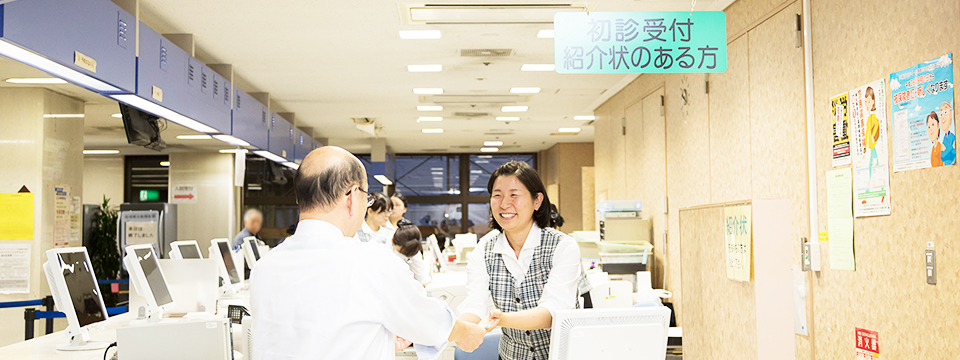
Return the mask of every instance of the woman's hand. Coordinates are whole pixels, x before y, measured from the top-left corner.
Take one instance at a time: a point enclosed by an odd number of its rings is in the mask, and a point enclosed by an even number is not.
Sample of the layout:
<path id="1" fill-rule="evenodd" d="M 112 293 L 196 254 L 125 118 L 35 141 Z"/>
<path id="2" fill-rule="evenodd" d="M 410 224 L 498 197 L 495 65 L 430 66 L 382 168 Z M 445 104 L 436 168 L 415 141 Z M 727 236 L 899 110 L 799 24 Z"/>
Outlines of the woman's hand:
<path id="1" fill-rule="evenodd" d="M 503 315 L 502 311 L 495 309 L 488 314 L 488 318 L 483 321 L 480 325 L 481 325 L 485 328 L 487 332 L 489 332 L 496 328 L 499 324 L 501 319 L 502 319 Z"/>

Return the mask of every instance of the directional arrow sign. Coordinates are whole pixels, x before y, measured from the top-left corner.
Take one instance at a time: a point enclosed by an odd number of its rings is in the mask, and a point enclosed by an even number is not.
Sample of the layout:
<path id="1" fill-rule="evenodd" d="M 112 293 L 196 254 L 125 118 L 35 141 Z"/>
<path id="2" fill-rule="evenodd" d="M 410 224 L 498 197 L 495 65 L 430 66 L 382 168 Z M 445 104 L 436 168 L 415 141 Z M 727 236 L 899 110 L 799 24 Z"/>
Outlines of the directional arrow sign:
<path id="1" fill-rule="evenodd" d="M 197 203 L 197 193 L 195 185 L 185 184 L 179 184 L 171 187 L 171 203 L 182 204 L 193 204 Z"/>

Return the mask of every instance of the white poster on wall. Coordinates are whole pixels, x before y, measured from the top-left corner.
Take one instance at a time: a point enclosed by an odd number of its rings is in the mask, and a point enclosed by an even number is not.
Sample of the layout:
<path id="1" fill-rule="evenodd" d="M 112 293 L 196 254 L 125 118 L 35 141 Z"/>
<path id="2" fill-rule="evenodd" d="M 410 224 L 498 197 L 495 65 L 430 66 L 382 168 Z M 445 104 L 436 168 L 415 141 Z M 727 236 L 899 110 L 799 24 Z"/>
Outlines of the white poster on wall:
<path id="1" fill-rule="evenodd" d="M 149 244 L 156 244 L 158 240 L 158 222 L 154 221 L 129 221 L 125 223 L 125 233 L 126 245 Z"/>
<path id="2" fill-rule="evenodd" d="M 70 213 L 69 186 L 63 185 L 54 187 L 55 194 L 54 201 L 54 219 L 53 223 L 54 237 L 54 247 L 68 247 L 70 238 Z"/>
<path id="3" fill-rule="evenodd" d="M 29 293 L 30 266 L 31 244 L 27 243 L 21 244 L 0 244 L 0 279 L 0 294 Z"/>
<path id="4" fill-rule="evenodd" d="M 81 197 L 77 196 L 72 196 L 70 199 L 70 233 L 69 238 L 70 246 L 82 246 L 82 213 L 83 207 Z"/>
<path id="5" fill-rule="evenodd" d="M 195 185 L 189 184 L 179 184 L 171 187 L 170 202 L 176 204 L 193 204 L 197 203 L 197 189 Z"/>

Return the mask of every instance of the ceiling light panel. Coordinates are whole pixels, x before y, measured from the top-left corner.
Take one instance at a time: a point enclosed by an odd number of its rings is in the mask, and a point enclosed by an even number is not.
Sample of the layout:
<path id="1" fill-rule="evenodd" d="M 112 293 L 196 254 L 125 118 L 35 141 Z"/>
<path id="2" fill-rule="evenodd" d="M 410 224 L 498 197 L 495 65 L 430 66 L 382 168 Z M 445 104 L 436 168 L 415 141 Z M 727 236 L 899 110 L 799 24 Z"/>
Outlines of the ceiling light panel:
<path id="1" fill-rule="evenodd" d="M 438 122 L 443 120 L 443 117 L 434 117 L 426 116 L 422 116 L 418 118 L 418 122 Z"/>
<path id="2" fill-rule="evenodd" d="M 420 111 L 441 111 L 443 110 L 443 106 L 432 106 L 428 105 L 426 106 L 420 105 L 422 106 L 417 106 L 417 110 Z"/>
<path id="3" fill-rule="evenodd" d="M 438 129 L 422 129 L 422 133 L 429 134 L 439 134 L 444 132 L 444 130 L 442 129 L 436 128 Z"/>
<path id="4" fill-rule="evenodd" d="M 118 154 L 120 150 L 83 150 L 83 154 L 88 155 L 95 155 L 114 154 Z"/>
<path id="5" fill-rule="evenodd" d="M 441 88 L 414 88 L 413 90 L 414 94 L 423 95 L 432 95 L 443 94 L 443 89 Z"/>
<path id="6" fill-rule="evenodd" d="M 490 147 L 502 146 L 504 142 L 500 141 L 486 141 L 482 144 L 485 146 Z"/>
<path id="7" fill-rule="evenodd" d="M 579 133 L 581 130 L 581 128 L 560 128 L 558 131 L 562 133 Z"/>
<path id="8" fill-rule="evenodd" d="M 440 30 L 399 30 L 399 38 L 406 40 L 431 39 L 439 39 L 442 35 Z"/>
<path id="9" fill-rule="evenodd" d="M 58 78 L 10 78 L 5 80 L 6 82 L 16 84 L 67 84 L 68 82 L 62 79 Z"/>
<path id="10" fill-rule="evenodd" d="M 501 121 L 519 121 L 520 119 L 520 117 L 512 117 L 506 116 L 502 116 L 500 117 L 496 117 L 496 120 Z"/>
<path id="11" fill-rule="evenodd" d="M 555 71 L 555 64 L 523 64 L 521 67 L 521 71 Z"/>
<path id="12" fill-rule="evenodd" d="M 481 147 L 481 152 L 498 152 L 499 150 L 498 148 L 494 147 L 483 147 L 482 149 Z"/>
<path id="13" fill-rule="evenodd" d="M 550 30 L 544 29 L 545 30 L 540 30 L 537 35 L 538 38 L 554 38 L 554 30 Z"/>
<path id="14" fill-rule="evenodd" d="M 430 65 L 408 65 L 408 72 L 438 72 L 442 71 L 442 65 L 436 64 Z"/>

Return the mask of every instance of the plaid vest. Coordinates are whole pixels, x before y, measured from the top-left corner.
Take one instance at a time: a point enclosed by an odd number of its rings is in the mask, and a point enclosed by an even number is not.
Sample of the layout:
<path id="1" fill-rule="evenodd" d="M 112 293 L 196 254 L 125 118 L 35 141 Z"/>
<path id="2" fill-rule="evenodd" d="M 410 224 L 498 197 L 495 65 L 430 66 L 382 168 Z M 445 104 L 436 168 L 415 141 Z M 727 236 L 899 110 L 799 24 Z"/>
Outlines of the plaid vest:
<path id="1" fill-rule="evenodd" d="M 553 266 L 552 262 L 556 247 L 566 235 L 556 230 L 548 228 L 541 230 L 541 244 L 535 250 L 530 266 L 520 286 L 515 286 L 514 279 L 505 265 L 501 254 L 492 253 L 496 240 L 492 239 L 486 243 L 484 251 L 486 268 L 489 276 L 489 288 L 496 307 L 504 313 L 536 308 Z M 531 330 L 525 331 L 503 327 L 499 350 L 500 357 L 504 360 L 548 360 L 551 329 Z M 586 281 L 585 274 L 581 271 L 578 289 L 590 288 Z M 576 304 L 579 309 L 579 300 Z"/>

